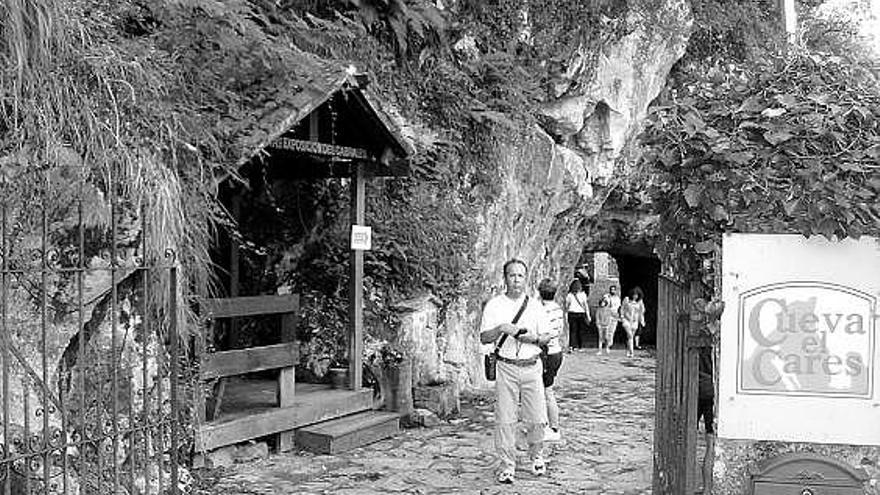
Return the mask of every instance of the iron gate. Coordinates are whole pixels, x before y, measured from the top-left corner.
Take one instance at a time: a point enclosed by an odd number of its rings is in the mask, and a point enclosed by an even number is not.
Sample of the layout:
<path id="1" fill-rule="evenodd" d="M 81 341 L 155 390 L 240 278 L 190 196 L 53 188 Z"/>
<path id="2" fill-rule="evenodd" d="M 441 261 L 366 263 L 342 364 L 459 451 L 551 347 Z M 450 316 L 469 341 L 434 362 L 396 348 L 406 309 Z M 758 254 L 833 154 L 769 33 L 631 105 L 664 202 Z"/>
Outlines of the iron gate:
<path id="1" fill-rule="evenodd" d="M 178 493 L 184 473 L 179 468 L 182 450 L 180 357 L 178 326 L 178 274 L 174 252 L 163 247 L 149 218 L 148 201 L 138 195 L 111 170 L 96 176 L 80 168 L 69 170 L 55 168 L 21 174 L 0 185 L 0 361 L 0 405 L 2 429 L 0 440 L 0 494 L 143 494 Z"/>

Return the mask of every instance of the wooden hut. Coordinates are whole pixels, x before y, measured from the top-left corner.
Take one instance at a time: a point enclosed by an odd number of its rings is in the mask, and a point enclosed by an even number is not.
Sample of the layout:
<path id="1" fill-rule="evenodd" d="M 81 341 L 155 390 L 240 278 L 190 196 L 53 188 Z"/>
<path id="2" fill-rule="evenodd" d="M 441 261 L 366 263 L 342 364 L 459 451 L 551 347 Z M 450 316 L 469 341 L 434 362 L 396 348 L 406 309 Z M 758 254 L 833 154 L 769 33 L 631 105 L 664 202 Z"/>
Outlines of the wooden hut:
<path id="1" fill-rule="evenodd" d="M 373 403 L 372 389 L 362 389 L 363 320 L 362 313 L 363 249 L 356 246 L 362 240 L 353 236 L 349 260 L 348 354 L 349 358 L 348 387 L 342 389 L 320 384 L 295 383 L 294 368 L 300 361 L 294 332 L 300 300 L 296 294 L 240 297 L 238 288 L 240 281 L 238 243 L 229 244 L 227 297 L 200 300 L 200 311 L 207 321 L 263 315 L 280 314 L 279 343 L 241 349 L 207 352 L 203 337 L 197 352 L 201 355 L 200 379 L 215 381 L 213 397 L 197 397 L 196 452 L 203 452 L 255 438 L 276 434 L 278 450 L 287 450 L 296 443 L 328 453 L 384 436 L 398 428 L 397 414 L 371 412 Z M 401 176 L 408 173 L 407 157 L 413 152 L 368 86 L 368 79 L 352 67 L 338 68 L 316 63 L 313 59 L 304 59 L 302 63 L 311 65 L 293 97 L 289 111 L 272 113 L 271 129 L 249 142 L 250 153 L 238 162 L 239 169 L 256 163 L 272 171 L 273 177 L 294 180 L 334 178 L 348 178 L 350 182 L 350 222 L 352 226 L 364 226 L 365 204 L 365 181 L 373 177 Z M 243 384 L 228 379 L 236 375 L 278 369 L 277 381 L 255 385 L 253 381 Z M 233 216 L 244 206 L 234 194 L 229 207 Z M 221 178 L 219 185 L 243 182 L 243 178 L 230 175 Z"/>

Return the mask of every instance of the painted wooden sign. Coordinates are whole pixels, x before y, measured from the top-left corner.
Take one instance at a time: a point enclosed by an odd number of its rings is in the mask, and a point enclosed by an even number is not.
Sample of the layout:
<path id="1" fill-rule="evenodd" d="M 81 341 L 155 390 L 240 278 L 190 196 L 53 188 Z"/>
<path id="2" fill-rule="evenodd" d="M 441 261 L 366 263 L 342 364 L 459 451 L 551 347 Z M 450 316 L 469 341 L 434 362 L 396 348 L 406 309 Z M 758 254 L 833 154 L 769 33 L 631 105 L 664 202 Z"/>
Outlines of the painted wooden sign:
<path id="1" fill-rule="evenodd" d="M 880 395 L 878 391 L 878 300 L 880 296 L 880 241 L 874 238 L 833 242 L 817 237 L 808 239 L 798 235 L 731 234 L 724 237 L 722 294 L 727 308 L 722 317 L 719 374 L 719 437 L 868 445 L 880 445 Z"/>

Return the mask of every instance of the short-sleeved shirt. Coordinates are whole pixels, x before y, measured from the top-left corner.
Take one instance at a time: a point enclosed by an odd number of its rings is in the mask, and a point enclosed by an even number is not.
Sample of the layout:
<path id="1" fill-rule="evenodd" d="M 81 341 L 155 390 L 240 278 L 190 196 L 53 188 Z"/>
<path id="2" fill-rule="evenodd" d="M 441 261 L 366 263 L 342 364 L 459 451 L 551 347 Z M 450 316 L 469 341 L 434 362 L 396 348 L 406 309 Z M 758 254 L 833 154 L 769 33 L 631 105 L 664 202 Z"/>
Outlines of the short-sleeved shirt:
<path id="1" fill-rule="evenodd" d="M 613 323 L 613 317 L 611 308 L 607 306 L 600 306 L 596 311 L 596 323 L 599 328 L 609 328 Z"/>
<path id="2" fill-rule="evenodd" d="M 613 316 L 615 317 L 618 315 L 622 302 L 620 296 L 616 295 L 606 294 L 602 297 L 608 302 L 608 306 L 611 310 Z"/>
<path id="3" fill-rule="evenodd" d="M 562 347 L 559 338 L 562 333 L 564 328 L 563 313 L 562 308 L 554 301 L 543 301 L 543 307 L 547 316 L 547 330 L 543 337 L 550 336 L 550 339 L 547 344 L 548 350 L 548 354 L 554 354 L 562 351 Z"/>
<path id="4" fill-rule="evenodd" d="M 580 292 L 567 294 L 566 299 L 566 308 L 569 313 L 585 313 L 589 319 L 590 316 L 587 296 L 585 292 L 581 291 Z"/>
<path id="5" fill-rule="evenodd" d="M 487 302 L 483 310 L 480 328 L 481 333 L 492 329 L 504 323 L 511 323 L 522 304 L 525 294 L 514 300 L 505 294 L 501 294 L 494 297 Z M 530 337 L 536 338 L 542 333 L 547 333 L 547 321 L 546 314 L 539 298 L 530 297 L 526 308 L 515 326 L 526 329 Z M 499 356 L 510 359 L 530 359 L 538 356 L 541 352 L 540 347 L 535 344 L 522 342 L 508 335 L 499 351 Z M 491 350 L 494 350 L 495 343 L 493 343 Z M 502 338 L 503 334 L 497 338 Z"/>

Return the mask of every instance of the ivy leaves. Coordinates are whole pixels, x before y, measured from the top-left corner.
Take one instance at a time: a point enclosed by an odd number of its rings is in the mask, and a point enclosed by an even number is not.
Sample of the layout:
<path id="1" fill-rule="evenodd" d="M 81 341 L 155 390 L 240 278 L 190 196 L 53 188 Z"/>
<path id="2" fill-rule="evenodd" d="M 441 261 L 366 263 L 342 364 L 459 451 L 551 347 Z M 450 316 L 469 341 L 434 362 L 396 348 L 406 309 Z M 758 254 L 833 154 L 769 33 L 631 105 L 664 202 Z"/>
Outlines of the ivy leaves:
<path id="1" fill-rule="evenodd" d="M 840 238 L 880 232 L 880 208 L 877 201 L 880 185 L 880 92 L 873 77 L 838 57 L 799 52 L 783 58 L 771 58 L 753 66 L 719 65 L 655 108 L 642 141 L 649 147 L 642 160 L 656 172 L 651 189 L 654 206 L 662 216 L 660 237 L 674 244 L 694 245 L 728 230 L 755 232 L 790 232 Z"/>

